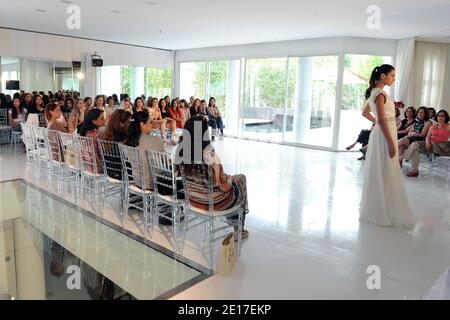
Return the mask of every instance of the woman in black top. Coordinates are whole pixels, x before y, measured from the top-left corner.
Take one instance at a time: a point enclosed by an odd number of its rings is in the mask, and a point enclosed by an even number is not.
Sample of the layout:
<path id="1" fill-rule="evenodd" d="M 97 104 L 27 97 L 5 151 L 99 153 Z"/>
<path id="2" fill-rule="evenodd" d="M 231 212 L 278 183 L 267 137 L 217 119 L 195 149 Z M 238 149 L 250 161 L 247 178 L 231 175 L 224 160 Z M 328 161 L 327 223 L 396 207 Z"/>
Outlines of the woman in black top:
<path id="1" fill-rule="evenodd" d="M 412 126 L 410 126 L 407 134 L 404 138 L 400 139 L 398 143 L 399 149 L 399 156 L 402 156 L 411 143 L 418 141 L 423 141 L 427 135 L 430 128 L 432 124 L 428 119 L 428 111 L 426 107 L 420 107 L 417 112 L 417 116 Z"/>
<path id="2" fill-rule="evenodd" d="M 409 129 L 414 123 L 416 112 L 414 107 L 409 107 L 405 110 L 404 117 L 404 118 L 399 126 L 397 127 L 398 131 L 398 138 L 399 140 L 406 136 L 409 130 Z"/>

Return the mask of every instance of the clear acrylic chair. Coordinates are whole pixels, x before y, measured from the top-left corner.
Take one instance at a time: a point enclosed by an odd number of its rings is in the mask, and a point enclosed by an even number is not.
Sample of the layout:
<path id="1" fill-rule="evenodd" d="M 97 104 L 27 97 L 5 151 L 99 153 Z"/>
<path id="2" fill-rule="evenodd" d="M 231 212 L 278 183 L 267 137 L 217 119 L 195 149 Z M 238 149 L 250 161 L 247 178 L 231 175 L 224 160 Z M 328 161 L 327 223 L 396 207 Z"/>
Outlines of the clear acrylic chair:
<path id="1" fill-rule="evenodd" d="M 140 152 L 137 148 L 126 146 L 122 144 L 119 144 L 119 148 L 123 166 L 126 185 L 125 190 L 124 212 L 123 219 L 125 221 L 128 215 L 128 209 L 131 207 L 143 212 L 144 224 L 144 233 L 148 235 L 148 229 L 149 217 L 151 226 L 153 226 L 153 218 L 152 209 L 153 195 L 152 186 L 150 181 L 146 181 L 144 174 L 144 162 Z"/>
<path id="2" fill-rule="evenodd" d="M 76 136 L 80 162 L 81 172 L 81 186 L 82 190 L 88 190 L 89 194 L 93 192 L 96 197 L 100 196 L 103 190 L 104 176 L 103 172 L 99 172 L 103 164 L 97 162 L 97 149 L 96 142 L 93 138 L 80 136 Z"/>
<path id="3" fill-rule="evenodd" d="M 33 127 L 29 124 L 24 122 L 20 124 L 21 126 L 22 136 L 22 140 L 25 146 L 27 161 L 28 162 L 32 161 L 37 162 L 38 158 L 38 154 L 36 144 L 36 140 L 34 136 Z"/>
<path id="4" fill-rule="evenodd" d="M 63 155 L 66 167 L 66 176 L 69 181 L 74 179 L 77 187 L 80 182 L 81 173 L 80 154 L 78 143 L 77 138 L 76 140 L 76 135 L 68 133 L 59 132 L 59 138 L 60 136 L 62 155 Z"/>
<path id="5" fill-rule="evenodd" d="M 38 116 L 39 122 L 39 126 L 42 127 L 46 128 L 47 126 L 47 121 L 46 117 L 44 113 L 39 113 Z"/>
<path id="6" fill-rule="evenodd" d="M 206 243 L 209 253 L 208 262 L 210 270 L 215 270 L 214 261 L 214 243 L 230 233 L 228 230 L 232 227 L 232 232 L 237 231 L 237 252 L 239 257 L 241 249 L 244 210 L 241 206 L 237 206 L 224 210 L 215 210 L 213 203 L 213 195 L 217 190 L 218 187 L 214 187 L 212 178 L 213 174 L 211 165 L 200 165 L 195 169 L 187 171 L 180 165 L 181 174 L 185 190 L 185 202 L 186 214 L 193 215 L 194 218 L 187 221 L 188 225 L 188 229 L 192 229 L 193 226 L 197 226 L 199 223 L 189 226 L 193 221 L 198 220 L 205 225 Z M 206 192 L 208 196 L 208 204 L 206 204 L 206 210 L 193 206 L 190 201 L 193 194 Z M 226 219 L 237 215 L 238 219 Z"/>
<path id="7" fill-rule="evenodd" d="M 23 132 L 11 130 L 10 133 L 11 134 L 10 141 L 10 151 L 14 150 L 15 153 L 17 153 L 18 149 L 19 144 L 20 146 L 22 133 Z"/>
<path id="8" fill-rule="evenodd" d="M 64 159 L 60 139 L 59 132 L 54 130 L 48 130 L 47 128 L 47 133 L 48 141 L 50 156 L 51 161 L 49 162 L 51 168 L 50 175 L 58 178 L 58 182 L 62 182 L 65 176 L 65 166 Z"/>
<path id="9" fill-rule="evenodd" d="M 97 141 L 101 159 L 103 163 L 104 174 L 105 180 L 105 188 L 104 197 L 108 197 L 113 196 L 118 194 L 123 205 L 123 201 L 125 193 L 125 187 L 124 172 L 119 147 L 117 142 L 98 139 Z"/>
<path id="10" fill-rule="evenodd" d="M 48 141 L 47 132 L 45 128 L 41 127 L 35 127 L 33 126 L 32 128 L 35 141 L 36 145 L 36 150 L 37 156 L 39 163 L 39 167 L 43 164 L 44 164 L 44 168 L 46 168 L 49 174 L 51 169 L 50 164 L 51 159 L 50 155 L 50 151 Z"/>
<path id="11" fill-rule="evenodd" d="M 0 144 L 9 143 L 10 141 L 12 128 L 8 124 L 8 118 L 7 109 L 0 109 Z"/>
<path id="12" fill-rule="evenodd" d="M 175 252 L 181 253 L 182 251 L 184 240 L 184 236 L 179 237 L 179 233 L 184 225 L 181 221 L 185 221 L 184 212 L 184 195 L 180 198 L 180 194 L 184 193 L 183 189 L 177 188 L 177 177 L 173 162 L 172 154 L 153 150 L 147 150 L 146 152 L 153 182 L 153 187 L 155 194 L 153 204 L 153 209 L 156 217 L 164 218 L 172 222 L 172 234 Z M 170 216 L 167 216 L 166 212 L 159 213 L 158 206 L 170 207 Z"/>

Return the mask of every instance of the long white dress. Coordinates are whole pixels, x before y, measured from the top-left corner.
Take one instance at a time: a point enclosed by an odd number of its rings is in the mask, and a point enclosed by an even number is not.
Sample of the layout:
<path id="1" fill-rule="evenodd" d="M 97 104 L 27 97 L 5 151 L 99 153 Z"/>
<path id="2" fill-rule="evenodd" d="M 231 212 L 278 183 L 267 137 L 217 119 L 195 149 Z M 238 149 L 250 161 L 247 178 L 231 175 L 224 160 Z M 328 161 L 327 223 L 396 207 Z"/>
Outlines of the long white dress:
<path id="1" fill-rule="evenodd" d="M 411 229 L 414 225 L 414 220 L 405 191 L 403 183 L 403 176 L 399 165 L 398 150 L 393 158 L 390 158 L 389 154 L 387 141 L 379 125 L 376 125 L 372 130 L 370 135 L 366 157 L 364 177 L 360 207 L 360 220 L 382 226 L 392 226 L 407 229 Z M 395 107 L 394 103 L 384 90 L 377 88 L 373 88 L 368 101 L 371 111 L 375 116 L 378 119 L 375 101 L 380 94 L 384 94 L 386 98 L 384 109 L 385 116 L 390 133 L 397 145 L 397 131 L 395 119 Z"/>

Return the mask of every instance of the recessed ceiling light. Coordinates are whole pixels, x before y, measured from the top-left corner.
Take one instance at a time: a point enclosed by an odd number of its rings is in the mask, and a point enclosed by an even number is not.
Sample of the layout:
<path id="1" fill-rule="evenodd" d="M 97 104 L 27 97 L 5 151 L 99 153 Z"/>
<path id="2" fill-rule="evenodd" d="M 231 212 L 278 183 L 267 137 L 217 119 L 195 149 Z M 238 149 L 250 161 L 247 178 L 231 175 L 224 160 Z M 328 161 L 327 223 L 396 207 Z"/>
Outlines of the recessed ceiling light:
<path id="1" fill-rule="evenodd" d="M 44 13 L 48 11 L 44 9 L 43 9 L 36 9 L 37 13 L 38 12 Z"/>
<path id="2" fill-rule="evenodd" d="M 109 11 L 116 14 L 120 14 L 121 12 L 118 10 L 111 10 Z"/>
<path id="3" fill-rule="evenodd" d="M 158 32 L 162 34 L 164 31 L 161 29 L 157 30 L 160 31 Z"/>
<path id="4" fill-rule="evenodd" d="M 63 0 L 59 2 L 66 4 L 70 4 L 73 2 L 71 1 L 67 0 Z"/>
<path id="5" fill-rule="evenodd" d="M 157 5 L 158 3 L 159 2 L 148 1 L 144 3 L 147 5 L 151 5 L 149 6 Z"/>

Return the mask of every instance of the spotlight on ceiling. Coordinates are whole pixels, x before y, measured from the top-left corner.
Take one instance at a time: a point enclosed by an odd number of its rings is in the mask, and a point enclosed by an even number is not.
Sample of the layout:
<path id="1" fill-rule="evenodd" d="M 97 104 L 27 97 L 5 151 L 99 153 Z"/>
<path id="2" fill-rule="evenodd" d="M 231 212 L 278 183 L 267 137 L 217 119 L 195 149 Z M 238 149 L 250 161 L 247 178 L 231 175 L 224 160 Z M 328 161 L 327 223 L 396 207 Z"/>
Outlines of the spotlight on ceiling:
<path id="1" fill-rule="evenodd" d="M 36 9 L 35 11 L 42 13 L 46 13 L 48 11 L 44 9 Z"/>

